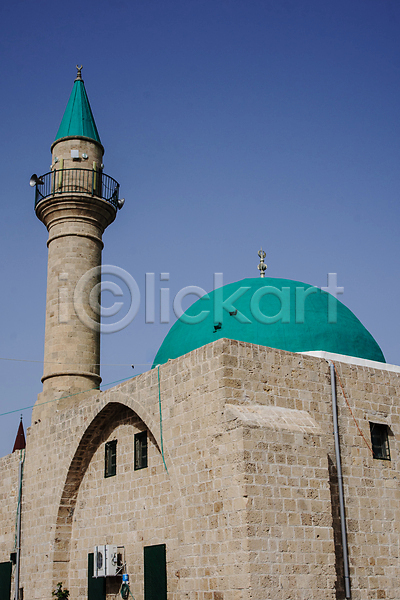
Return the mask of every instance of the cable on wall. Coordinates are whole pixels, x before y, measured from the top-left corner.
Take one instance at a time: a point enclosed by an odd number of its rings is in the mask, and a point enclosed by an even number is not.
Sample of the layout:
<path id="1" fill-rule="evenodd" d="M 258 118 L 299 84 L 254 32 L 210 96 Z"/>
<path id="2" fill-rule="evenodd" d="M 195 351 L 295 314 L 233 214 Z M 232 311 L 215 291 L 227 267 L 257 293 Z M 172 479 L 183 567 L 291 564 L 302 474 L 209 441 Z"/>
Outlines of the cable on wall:
<path id="1" fill-rule="evenodd" d="M 164 466 L 167 473 L 168 473 L 168 471 L 165 460 L 164 453 L 163 442 L 162 421 L 162 414 L 161 399 L 160 378 L 160 367 L 161 366 L 157 365 L 158 379 L 158 387 L 159 405 L 159 409 L 160 429 L 161 451 Z"/>
<path id="2" fill-rule="evenodd" d="M 346 403 L 349 409 L 355 424 L 360 434 L 371 453 L 373 457 L 375 455 L 371 446 L 364 435 L 355 417 L 351 408 L 345 392 L 344 387 L 341 380 L 336 366 L 334 362 L 332 362 L 335 372 L 341 388 L 342 393 L 344 397 Z"/>
<path id="3" fill-rule="evenodd" d="M 34 405 L 30 405 L 26 407 L 20 408 L 2 413 L 0 413 L 0 417 L 17 412 L 19 412 L 23 410 L 27 410 L 35 407 L 36 406 L 40 406 L 60 400 L 64 399 L 85 393 L 92 391 L 96 391 L 96 390 L 100 391 L 100 385 L 93 388 L 65 396 L 59 398 L 55 398 L 51 400 L 41 403 Z M 131 376 L 126 378 L 125 378 L 111 382 L 100 384 L 104 386 L 112 385 L 126 381 L 133 378 Z"/>

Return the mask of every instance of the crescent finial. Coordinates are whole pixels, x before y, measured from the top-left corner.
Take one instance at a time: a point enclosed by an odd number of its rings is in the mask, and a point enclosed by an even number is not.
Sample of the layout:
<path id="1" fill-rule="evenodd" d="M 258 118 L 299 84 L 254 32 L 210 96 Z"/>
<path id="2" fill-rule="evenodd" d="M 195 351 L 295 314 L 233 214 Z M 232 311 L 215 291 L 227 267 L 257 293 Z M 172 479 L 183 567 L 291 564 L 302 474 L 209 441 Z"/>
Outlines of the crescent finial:
<path id="1" fill-rule="evenodd" d="M 81 64 L 80 68 L 77 64 L 76 66 L 77 70 L 77 75 L 75 81 L 80 80 L 84 81 L 82 79 L 81 72 L 83 67 Z"/>

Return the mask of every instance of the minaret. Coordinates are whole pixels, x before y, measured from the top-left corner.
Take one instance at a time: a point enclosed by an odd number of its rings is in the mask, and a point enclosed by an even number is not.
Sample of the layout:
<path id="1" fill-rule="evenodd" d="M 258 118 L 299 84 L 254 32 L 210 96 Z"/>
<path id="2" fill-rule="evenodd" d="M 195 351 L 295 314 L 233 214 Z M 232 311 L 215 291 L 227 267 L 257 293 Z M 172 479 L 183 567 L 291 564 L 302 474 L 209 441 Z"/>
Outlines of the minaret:
<path id="1" fill-rule="evenodd" d="M 48 264 L 44 364 L 42 401 L 93 389 L 100 384 L 100 316 L 92 309 L 99 297 L 102 242 L 102 235 L 106 227 L 115 220 L 117 210 L 123 205 L 123 200 L 119 200 L 119 183 L 103 173 L 102 157 L 104 153 L 81 75 L 81 68 L 77 67 L 78 71 L 68 103 L 55 140 L 51 146 L 52 156 L 51 172 L 39 177 L 33 175 L 30 185 L 36 185 L 35 211 L 37 216 L 48 228 Z"/>

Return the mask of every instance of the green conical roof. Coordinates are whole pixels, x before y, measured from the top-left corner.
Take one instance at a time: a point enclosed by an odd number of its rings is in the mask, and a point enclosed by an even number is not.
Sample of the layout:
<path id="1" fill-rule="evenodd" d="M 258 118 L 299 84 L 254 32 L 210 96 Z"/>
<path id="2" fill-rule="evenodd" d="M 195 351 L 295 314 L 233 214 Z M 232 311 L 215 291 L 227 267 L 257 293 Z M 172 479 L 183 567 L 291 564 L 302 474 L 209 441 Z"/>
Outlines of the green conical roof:
<path id="1" fill-rule="evenodd" d="M 78 76 L 75 81 L 66 109 L 56 136 L 55 141 L 67 137 L 87 137 L 100 143 L 100 139 L 94 119 L 83 81 L 78 72 Z"/>
<path id="2" fill-rule="evenodd" d="M 172 327 L 163 342 L 155 358 L 153 366 L 164 363 L 221 338 L 226 338 L 294 352 L 323 351 L 382 362 L 386 362 L 382 351 L 372 336 L 351 311 L 336 298 L 318 288 L 293 280 L 270 278 L 251 278 L 226 285 L 204 296 L 191 305 Z"/>

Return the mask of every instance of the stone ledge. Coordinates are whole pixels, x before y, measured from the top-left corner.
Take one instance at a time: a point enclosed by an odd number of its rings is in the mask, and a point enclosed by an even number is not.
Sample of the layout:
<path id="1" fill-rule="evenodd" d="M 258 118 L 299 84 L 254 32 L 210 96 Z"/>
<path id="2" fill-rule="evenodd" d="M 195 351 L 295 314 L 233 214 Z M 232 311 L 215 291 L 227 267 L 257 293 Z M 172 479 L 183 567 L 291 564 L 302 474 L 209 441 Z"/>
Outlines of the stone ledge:
<path id="1" fill-rule="evenodd" d="M 226 404 L 225 409 L 225 415 L 228 421 L 237 420 L 242 424 L 254 427 L 259 427 L 283 430 L 298 431 L 305 433 L 309 433 L 322 435 L 323 432 L 315 420 L 305 411 L 284 408 L 272 406 L 257 405 L 247 406 L 241 406 L 230 404 Z"/>

